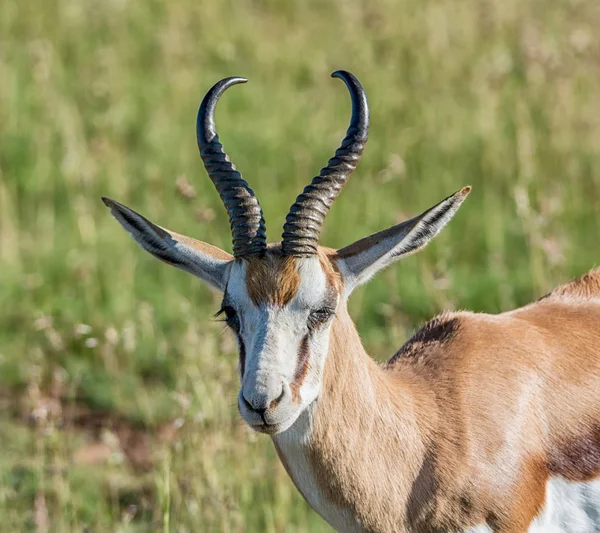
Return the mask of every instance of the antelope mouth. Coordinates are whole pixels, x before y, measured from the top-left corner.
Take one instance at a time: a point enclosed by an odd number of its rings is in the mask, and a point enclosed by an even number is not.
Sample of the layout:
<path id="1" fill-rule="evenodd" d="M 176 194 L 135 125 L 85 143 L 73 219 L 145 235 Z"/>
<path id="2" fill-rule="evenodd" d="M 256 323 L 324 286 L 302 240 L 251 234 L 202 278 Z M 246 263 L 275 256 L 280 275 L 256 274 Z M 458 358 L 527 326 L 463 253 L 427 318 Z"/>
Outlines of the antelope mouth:
<path id="1" fill-rule="evenodd" d="M 301 413 L 301 409 L 296 412 L 290 413 L 287 417 L 280 419 L 279 416 L 277 422 L 272 423 L 266 422 L 263 420 L 257 420 L 242 413 L 242 417 L 248 426 L 253 430 L 259 433 L 267 434 L 272 436 L 283 432 L 290 428 L 295 423 Z"/>
<path id="2" fill-rule="evenodd" d="M 270 435 L 274 435 L 279 433 L 283 430 L 280 430 L 280 424 L 273 424 L 263 423 L 261 424 L 248 424 L 251 429 L 257 432 Z"/>
<path id="3" fill-rule="evenodd" d="M 270 435 L 275 435 L 284 431 L 291 427 L 298 418 L 302 410 L 300 406 L 285 404 L 287 405 L 280 405 L 262 412 L 251 409 L 244 401 L 238 399 L 238 408 L 241 415 L 248 426 L 254 431 Z"/>

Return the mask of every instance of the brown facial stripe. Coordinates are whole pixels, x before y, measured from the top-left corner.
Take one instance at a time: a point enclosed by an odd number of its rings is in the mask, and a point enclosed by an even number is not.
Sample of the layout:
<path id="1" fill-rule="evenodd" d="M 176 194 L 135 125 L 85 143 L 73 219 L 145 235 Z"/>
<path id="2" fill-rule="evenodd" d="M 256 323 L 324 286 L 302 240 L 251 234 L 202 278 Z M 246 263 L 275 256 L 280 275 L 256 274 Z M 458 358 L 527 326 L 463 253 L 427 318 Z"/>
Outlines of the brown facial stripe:
<path id="1" fill-rule="evenodd" d="M 283 306 L 290 302 L 297 292 L 300 280 L 296 265 L 297 258 L 279 255 L 276 251 L 270 250 L 265 256 L 247 258 L 246 284 L 249 295 L 255 305 L 266 303 Z"/>
<path id="2" fill-rule="evenodd" d="M 581 438 L 574 439 L 557 448 L 550 451 L 548 455 L 547 462 L 548 469 L 552 474 L 559 475 L 570 481 L 574 481 L 583 482 L 600 476 L 600 425 L 597 425 Z"/>
<path id="3" fill-rule="evenodd" d="M 293 380 L 290 386 L 293 402 L 300 403 L 301 400 L 299 392 L 308 372 L 310 355 L 309 344 L 309 334 L 306 334 L 300 342 L 296 367 Z"/>

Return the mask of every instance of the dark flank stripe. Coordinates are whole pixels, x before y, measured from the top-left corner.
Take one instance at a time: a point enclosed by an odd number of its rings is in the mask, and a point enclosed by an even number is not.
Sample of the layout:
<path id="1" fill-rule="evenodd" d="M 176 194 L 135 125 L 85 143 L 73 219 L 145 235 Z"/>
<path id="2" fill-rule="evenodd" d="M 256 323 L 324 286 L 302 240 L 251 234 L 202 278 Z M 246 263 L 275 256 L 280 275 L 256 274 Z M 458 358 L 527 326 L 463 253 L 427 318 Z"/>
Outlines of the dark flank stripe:
<path id="1" fill-rule="evenodd" d="M 593 426 L 583 435 L 570 441 L 557 444 L 550 449 L 547 458 L 547 465 L 550 472 L 555 475 L 560 476 L 572 482 L 587 482 L 600 476 L 600 425 Z"/>
<path id="2" fill-rule="evenodd" d="M 302 385 L 308 372 L 310 352 L 309 351 L 309 333 L 302 338 L 299 346 L 297 362 L 293 380 L 290 386 L 292 394 L 292 398 L 295 403 L 300 403 L 300 396 L 299 392 Z"/>

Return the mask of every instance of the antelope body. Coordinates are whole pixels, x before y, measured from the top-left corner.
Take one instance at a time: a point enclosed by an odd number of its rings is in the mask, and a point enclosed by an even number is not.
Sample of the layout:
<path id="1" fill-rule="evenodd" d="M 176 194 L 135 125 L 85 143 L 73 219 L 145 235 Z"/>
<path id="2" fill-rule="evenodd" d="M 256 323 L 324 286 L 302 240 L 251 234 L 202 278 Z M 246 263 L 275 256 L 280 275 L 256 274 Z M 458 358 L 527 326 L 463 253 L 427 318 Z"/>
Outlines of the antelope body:
<path id="1" fill-rule="evenodd" d="M 199 110 L 197 126 L 199 148 L 207 170 L 227 208 L 233 233 L 234 255 L 157 226 L 125 206 L 104 198 L 117 220 L 154 256 L 196 275 L 223 292 L 222 310 L 238 341 L 241 388 L 237 402 L 243 418 L 255 430 L 270 434 L 282 463 L 302 495 L 321 516 L 340 532 L 600 533 L 600 268 L 558 289 L 536 302 L 506 314 L 490 315 L 460 312 L 442 314 L 424 326 L 383 366 L 376 364 L 366 353 L 345 305 L 352 290 L 390 263 L 424 246 L 452 218 L 470 190 L 466 187 L 415 218 L 335 251 L 316 244 L 325 214 L 359 160 L 367 138 L 368 110 L 364 91 L 354 76 L 341 70 L 333 75 L 342 78 L 351 92 L 353 108 L 351 124 L 339 150 L 295 202 L 287 216 L 282 242 L 267 246 L 264 219 L 256 197 L 224 153 L 215 132 L 213 116 L 217 100 L 229 86 L 246 81 L 240 77 L 222 80 L 209 91 Z"/>

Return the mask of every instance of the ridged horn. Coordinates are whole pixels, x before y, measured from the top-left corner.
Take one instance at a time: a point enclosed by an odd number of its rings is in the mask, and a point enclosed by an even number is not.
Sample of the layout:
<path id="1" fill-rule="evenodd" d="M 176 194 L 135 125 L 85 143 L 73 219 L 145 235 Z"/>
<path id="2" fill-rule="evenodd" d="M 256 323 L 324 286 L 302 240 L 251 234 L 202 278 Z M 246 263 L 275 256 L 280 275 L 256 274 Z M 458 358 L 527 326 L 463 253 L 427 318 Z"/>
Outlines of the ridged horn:
<path id="1" fill-rule="evenodd" d="M 334 156 L 297 198 L 287 215 L 282 238 L 282 251 L 285 256 L 310 256 L 316 254 L 318 241 L 324 219 L 332 204 L 346 181 L 358 164 L 368 137 L 369 113 L 366 95 L 362 86 L 354 75 L 346 71 L 341 70 L 332 73 L 331 77 L 343 79 L 348 88 L 352 101 L 352 116 L 346 135 Z"/>
<path id="2" fill-rule="evenodd" d="M 215 186 L 228 212 L 233 240 L 233 256 L 238 257 L 253 255 L 262 255 L 266 249 L 266 230 L 264 218 L 258 200 L 248 184 L 230 161 L 223 149 L 215 130 L 214 115 L 217 102 L 224 92 L 230 87 L 234 85 L 247 82 L 247 79 L 239 77 L 229 77 L 218 82 L 211 88 L 202 101 L 198 113 L 196 127 L 198 147 L 207 172 Z"/>

